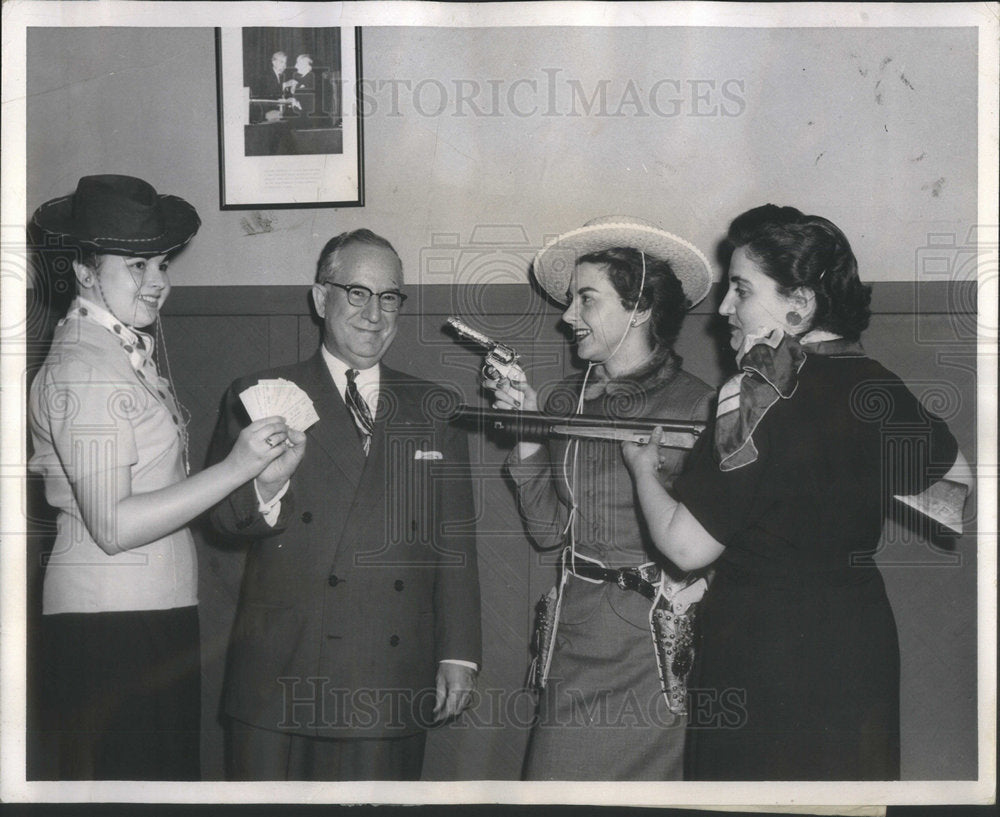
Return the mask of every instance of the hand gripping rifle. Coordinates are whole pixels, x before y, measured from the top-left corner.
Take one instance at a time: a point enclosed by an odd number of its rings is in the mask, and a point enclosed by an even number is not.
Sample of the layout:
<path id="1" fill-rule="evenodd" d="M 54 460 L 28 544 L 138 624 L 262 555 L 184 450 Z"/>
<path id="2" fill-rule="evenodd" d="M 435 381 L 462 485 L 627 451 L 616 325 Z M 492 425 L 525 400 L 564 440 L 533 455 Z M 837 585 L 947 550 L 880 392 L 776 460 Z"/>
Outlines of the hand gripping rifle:
<path id="1" fill-rule="evenodd" d="M 519 438 L 540 440 L 552 437 L 569 437 L 626 441 L 647 445 L 654 429 L 659 426 L 663 429 L 660 447 L 690 449 L 705 428 L 702 422 L 652 418 L 616 419 L 598 415 L 581 414 L 562 416 L 541 412 L 497 410 L 471 407 L 462 403 L 457 408 L 450 421 L 473 424 L 481 430 L 490 429 L 512 433 Z"/>

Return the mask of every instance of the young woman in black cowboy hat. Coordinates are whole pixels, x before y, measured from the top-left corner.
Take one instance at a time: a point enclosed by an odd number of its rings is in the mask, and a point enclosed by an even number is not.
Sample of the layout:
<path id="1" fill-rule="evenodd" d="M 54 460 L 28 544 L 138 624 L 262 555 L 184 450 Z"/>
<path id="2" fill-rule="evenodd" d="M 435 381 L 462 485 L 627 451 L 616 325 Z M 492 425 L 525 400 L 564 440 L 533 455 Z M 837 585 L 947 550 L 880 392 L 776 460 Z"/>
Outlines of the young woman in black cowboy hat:
<path id="1" fill-rule="evenodd" d="M 140 330 L 155 323 L 170 289 L 166 265 L 201 226 L 195 210 L 181 198 L 159 194 L 145 181 L 125 175 L 81 177 L 74 194 L 44 203 L 33 215 L 33 224 L 48 234 L 47 249 L 57 240 L 71 253 L 78 294 L 56 329 L 48 356 L 33 382 L 28 408 L 33 451 L 28 469 L 43 476 L 47 501 L 58 510 L 56 541 L 44 575 L 42 639 L 43 754 L 54 766 L 46 775 L 61 779 L 199 779 L 199 677 L 196 561 L 193 540 L 185 524 L 236 488 L 279 462 L 301 458 L 305 436 L 288 428 L 279 416 L 248 425 L 224 461 L 191 477 L 186 472 L 186 425 L 167 378 L 161 377 L 153 358 L 154 338 Z"/>
<path id="2" fill-rule="evenodd" d="M 683 618 L 705 590 L 705 577 L 682 572 L 655 553 L 636 505 L 634 487 L 617 443 L 605 440 L 549 441 L 546 445 L 521 441 L 507 460 L 524 522 L 538 548 L 563 548 L 560 576 L 541 613 L 534 683 L 543 688 L 523 773 L 528 780 L 675 780 L 681 778 L 684 731 L 684 679 L 688 652 L 673 646 L 687 637 Z M 559 414 L 579 412 L 621 419 L 654 417 L 699 421 L 707 419 L 714 390 L 683 369 L 672 347 L 686 311 L 704 297 L 711 285 L 711 270 L 702 253 L 685 240 L 641 220 L 628 217 L 604 217 L 560 236 L 540 251 L 533 261 L 534 277 L 551 298 L 567 306 L 562 319 L 572 331 L 577 356 L 589 365 L 581 383 L 547 384 L 546 410 Z M 482 384 L 494 390 L 495 408 L 537 410 L 540 398 L 526 381 Z M 680 471 L 685 451 L 679 448 L 660 448 L 657 478 L 668 483 Z"/>
<path id="3" fill-rule="evenodd" d="M 859 279 L 856 259 L 844 234 L 829 219 L 767 204 L 742 214 L 730 225 L 729 289 L 718 311 L 728 319 L 740 372 L 721 387 L 715 424 L 703 435 L 670 495 L 657 483 L 653 450 L 627 444 L 623 446 L 656 547 L 688 570 L 715 565 L 715 579 L 700 612 L 701 635 L 692 679 L 699 691 L 688 736 L 687 776 L 699 780 L 886 780 L 900 777 L 899 652 L 893 612 L 873 556 L 894 495 L 918 494 L 944 475 L 956 481 L 948 491 L 964 499 L 961 486 L 971 487 L 967 465 L 945 423 L 924 409 L 898 377 L 867 356 L 858 341 L 869 320 L 869 289 Z"/>

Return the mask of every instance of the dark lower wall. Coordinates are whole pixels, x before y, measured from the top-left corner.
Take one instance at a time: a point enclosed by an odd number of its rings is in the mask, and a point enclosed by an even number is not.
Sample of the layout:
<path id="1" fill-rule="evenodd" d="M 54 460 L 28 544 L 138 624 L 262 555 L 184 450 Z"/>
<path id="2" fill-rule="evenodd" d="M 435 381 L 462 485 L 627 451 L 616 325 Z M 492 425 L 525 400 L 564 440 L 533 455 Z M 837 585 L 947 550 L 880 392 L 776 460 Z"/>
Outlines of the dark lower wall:
<path id="1" fill-rule="evenodd" d="M 890 522 L 879 557 L 899 627 L 902 658 L 903 777 L 910 779 L 959 779 L 976 777 L 976 696 L 977 624 L 975 539 L 970 533 L 953 542 L 935 544 Z M 430 735 L 425 772 L 430 779 L 518 779 L 527 737 L 532 702 L 521 690 L 529 657 L 527 648 L 535 602 L 555 576 L 551 557 L 535 552 L 521 531 L 511 490 L 499 471 L 506 451 L 478 436 L 470 440 L 476 474 L 477 526 L 483 604 L 484 664 L 480 677 L 481 702 L 473 714 Z M 179 396 L 191 414 L 191 462 L 202 463 L 223 391 L 232 379 L 248 372 L 305 358 L 317 349 L 320 331 L 308 312 L 307 287 L 177 287 L 171 296 L 163 322 L 170 365 Z M 480 358 L 441 330 L 447 316 L 458 313 L 489 334 L 510 343 L 522 353 L 528 375 L 536 385 L 571 372 L 574 365 L 558 325 L 558 312 L 526 286 L 493 285 L 486 288 L 427 286 L 416 289 L 399 320 L 399 334 L 386 359 L 387 364 L 456 387 L 468 403 L 485 403 L 475 382 Z M 968 292 L 942 285 L 882 284 L 875 287 L 873 321 L 863 340 L 870 354 L 898 373 L 949 422 L 970 462 L 975 459 L 975 304 Z M 199 533 L 200 600 L 203 647 L 203 772 L 209 780 L 223 775 L 223 735 L 218 713 L 225 653 L 241 578 L 243 554 L 219 548 L 202 529 Z M 687 319 L 677 345 L 689 370 L 714 386 L 728 375 L 732 359 L 714 313 L 718 292 L 714 292 Z"/>

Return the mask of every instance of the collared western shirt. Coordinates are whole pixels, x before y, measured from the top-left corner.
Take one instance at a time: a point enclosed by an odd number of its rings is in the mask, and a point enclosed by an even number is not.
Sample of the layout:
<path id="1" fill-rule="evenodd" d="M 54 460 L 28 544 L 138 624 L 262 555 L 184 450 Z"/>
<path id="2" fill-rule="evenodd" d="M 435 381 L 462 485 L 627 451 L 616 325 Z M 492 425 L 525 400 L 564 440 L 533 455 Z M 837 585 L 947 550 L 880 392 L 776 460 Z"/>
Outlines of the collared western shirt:
<path id="1" fill-rule="evenodd" d="M 147 544 L 111 556 L 97 545 L 86 526 L 73 489 L 81 479 L 128 467 L 133 494 L 157 491 L 184 479 L 184 423 L 166 380 L 160 377 L 148 356 L 151 343 L 145 340 L 139 350 L 134 343 L 139 335 L 99 307 L 79 298 L 56 328 L 48 356 L 33 382 L 29 402 L 29 419 L 33 449 L 28 470 L 44 477 L 46 501 L 58 510 L 56 539 L 43 582 L 43 614 L 167 609 L 197 604 L 197 565 L 193 538 L 186 527 Z M 105 486 L 110 498 L 116 494 L 113 486 Z"/>

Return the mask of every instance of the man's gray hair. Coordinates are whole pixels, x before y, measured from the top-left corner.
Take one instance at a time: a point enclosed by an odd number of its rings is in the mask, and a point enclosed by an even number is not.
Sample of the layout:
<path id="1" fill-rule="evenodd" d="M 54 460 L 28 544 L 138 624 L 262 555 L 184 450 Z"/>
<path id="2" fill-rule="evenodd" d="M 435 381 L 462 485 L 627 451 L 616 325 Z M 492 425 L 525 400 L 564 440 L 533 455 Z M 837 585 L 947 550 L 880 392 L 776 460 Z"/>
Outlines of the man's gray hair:
<path id="1" fill-rule="evenodd" d="M 356 230 L 342 233 L 329 240 L 322 250 L 318 259 L 315 282 L 320 283 L 332 280 L 339 270 L 337 259 L 338 252 L 345 247 L 355 243 L 379 247 L 391 251 L 400 261 L 401 268 L 402 263 L 397 252 L 388 240 L 367 229 L 363 228 Z"/>

